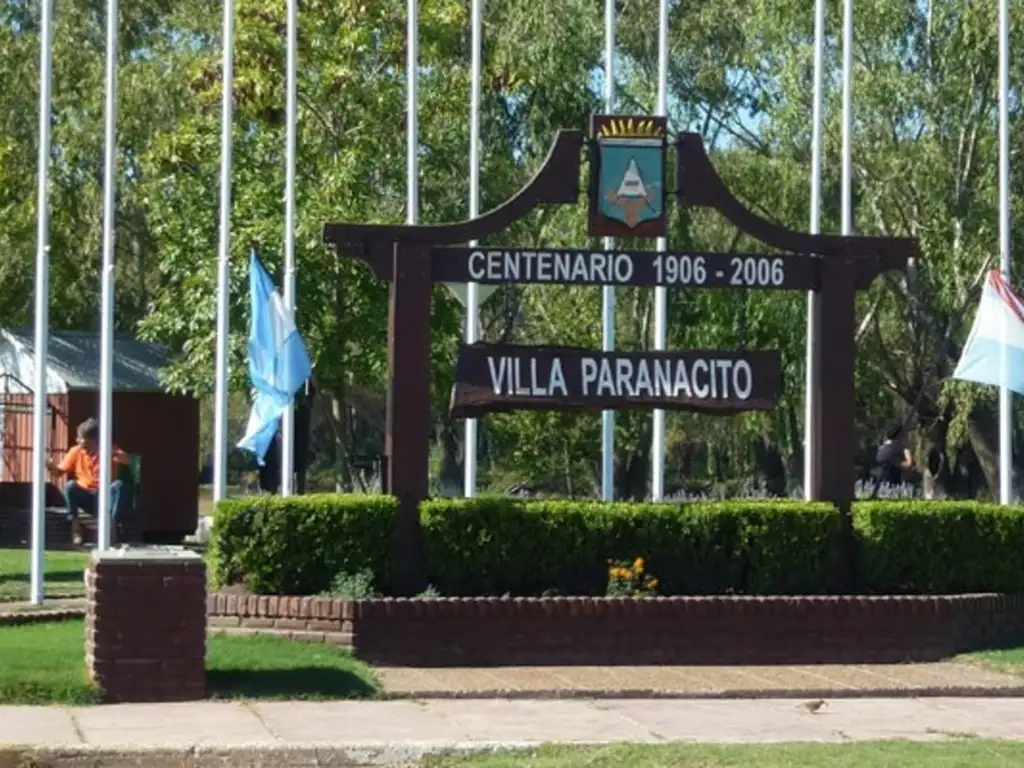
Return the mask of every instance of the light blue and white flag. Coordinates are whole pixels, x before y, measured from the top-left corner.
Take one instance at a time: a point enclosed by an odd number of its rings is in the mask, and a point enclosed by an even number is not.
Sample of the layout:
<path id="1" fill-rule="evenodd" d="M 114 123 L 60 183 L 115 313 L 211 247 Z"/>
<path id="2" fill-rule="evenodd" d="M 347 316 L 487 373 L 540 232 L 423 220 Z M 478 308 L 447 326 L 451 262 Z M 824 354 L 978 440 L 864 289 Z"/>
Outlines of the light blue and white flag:
<path id="1" fill-rule="evenodd" d="M 255 454 L 258 462 L 262 467 L 267 451 L 279 427 L 282 414 L 291 406 L 294 395 L 310 376 L 312 365 L 304 344 L 295 326 L 293 314 L 289 311 L 257 256 L 254 250 L 250 258 L 250 328 L 248 346 L 250 380 L 254 391 L 252 407 L 245 435 L 236 445 Z"/>
<path id="2" fill-rule="evenodd" d="M 1011 391 L 1024 395 L 1024 303 L 998 270 L 993 270 L 987 275 L 976 319 L 952 378 L 995 386 L 1005 386 Z M 1004 373 L 1004 350 L 1005 354 L 1005 378 Z"/>

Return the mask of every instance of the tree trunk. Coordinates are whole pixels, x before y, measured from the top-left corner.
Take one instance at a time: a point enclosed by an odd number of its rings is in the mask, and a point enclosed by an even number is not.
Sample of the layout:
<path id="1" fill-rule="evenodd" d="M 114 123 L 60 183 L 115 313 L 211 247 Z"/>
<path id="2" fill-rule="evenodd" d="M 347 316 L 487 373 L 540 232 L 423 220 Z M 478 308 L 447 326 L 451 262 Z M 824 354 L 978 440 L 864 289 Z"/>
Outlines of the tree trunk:
<path id="1" fill-rule="evenodd" d="M 775 445 L 763 438 L 754 442 L 755 460 L 759 471 L 764 478 L 766 490 L 771 496 L 785 496 L 787 491 L 787 477 L 785 463 L 780 452 Z"/>
<path id="2" fill-rule="evenodd" d="M 463 465 L 459 458 L 460 441 L 457 427 L 464 422 L 446 419 L 437 426 L 438 434 L 437 438 L 442 453 L 438 479 L 442 494 L 446 496 L 461 496 L 463 492 Z"/>
<path id="3" fill-rule="evenodd" d="M 354 484 L 351 469 L 348 447 L 350 440 L 350 429 L 349 420 L 346 416 L 344 400 L 333 392 L 329 397 L 330 405 L 330 418 L 333 436 L 336 474 L 335 479 L 335 490 L 339 493 L 354 490 Z"/>
<path id="4" fill-rule="evenodd" d="M 622 470 L 616 472 L 617 498 L 641 501 L 648 498 L 648 482 L 651 472 L 650 452 L 652 445 L 653 431 L 652 420 L 648 419 L 646 425 L 639 435 L 637 441 L 632 450 L 628 452 L 619 466 Z"/>
<path id="5" fill-rule="evenodd" d="M 952 464 L 946 448 L 950 414 L 946 413 L 940 418 L 933 422 L 931 427 L 921 433 L 919 456 L 914 459 L 921 473 L 922 494 L 925 499 L 934 499 L 941 495 L 953 495 L 955 481 Z"/>
<path id="6" fill-rule="evenodd" d="M 987 483 L 989 491 L 993 498 L 998 498 L 999 490 L 999 467 L 998 424 L 992 408 L 986 405 L 979 405 L 972 410 L 968 423 L 968 436 L 981 470 Z M 1011 487 L 1016 488 L 1015 477 L 1011 481 Z"/>

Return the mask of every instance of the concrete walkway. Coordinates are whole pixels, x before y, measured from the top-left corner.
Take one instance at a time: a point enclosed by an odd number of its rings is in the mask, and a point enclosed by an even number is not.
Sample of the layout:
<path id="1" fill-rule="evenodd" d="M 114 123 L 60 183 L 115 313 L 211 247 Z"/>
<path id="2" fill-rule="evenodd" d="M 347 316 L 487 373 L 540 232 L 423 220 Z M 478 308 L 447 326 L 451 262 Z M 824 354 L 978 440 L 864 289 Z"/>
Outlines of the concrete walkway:
<path id="1" fill-rule="evenodd" d="M 846 699 L 811 702 L 788 700 L 625 700 L 607 701 L 449 700 L 353 702 L 202 702 L 178 704 L 114 705 L 78 708 L 40 707 L 0 707 L 0 766 L 27 753 L 48 765 L 96 764 L 121 765 L 407 765 L 431 753 L 500 747 L 527 747 L 546 742 L 592 744 L 623 742 L 655 743 L 690 741 L 722 743 L 799 741 L 834 742 L 887 739 L 936 740 L 973 737 L 1024 740 L 1024 698 L 1008 698 Z"/>

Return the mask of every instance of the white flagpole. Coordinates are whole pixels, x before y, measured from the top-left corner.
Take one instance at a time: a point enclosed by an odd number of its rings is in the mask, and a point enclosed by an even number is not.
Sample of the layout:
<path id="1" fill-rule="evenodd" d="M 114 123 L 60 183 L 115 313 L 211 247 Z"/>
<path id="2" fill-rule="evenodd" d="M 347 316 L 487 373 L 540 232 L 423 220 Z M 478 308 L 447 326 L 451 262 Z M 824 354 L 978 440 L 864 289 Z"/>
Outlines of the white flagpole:
<path id="1" fill-rule="evenodd" d="M 852 134 L 853 106 L 852 102 L 853 70 L 852 58 L 854 33 L 853 26 L 854 0 L 844 0 L 842 76 L 842 110 L 843 108 L 841 179 L 841 234 L 845 236 L 853 234 L 852 197 Z"/>
<path id="2" fill-rule="evenodd" d="M 667 116 L 668 35 L 668 0 L 659 0 L 658 67 L 656 115 Z M 652 498 L 656 501 L 662 500 L 664 496 L 665 452 L 665 410 L 656 409 L 653 414 L 652 471 Z M 666 350 L 667 322 L 667 294 L 665 286 L 656 286 L 654 292 L 655 301 L 654 344 L 656 350 Z M 656 251 L 667 251 L 667 237 L 659 237 L 656 242 Z"/>
<path id="3" fill-rule="evenodd" d="M 413 225 L 418 222 L 419 209 L 418 168 L 418 0 L 407 0 L 407 124 L 406 128 L 407 150 L 407 190 L 406 214 L 407 224 Z"/>
<path id="4" fill-rule="evenodd" d="M 229 303 L 230 239 L 232 144 L 234 0 L 224 0 L 222 43 L 222 116 L 220 202 L 220 230 L 217 281 L 217 320 L 214 470 L 214 502 L 225 498 L 227 481 L 227 426 Z"/>
<path id="5" fill-rule="evenodd" d="M 35 288 L 35 349 L 32 474 L 33 478 L 32 509 L 32 537 L 30 597 L 32 605 L 41 605 L 44 599 L 43 588 L 45 533 L 46 444 L 46 417 L 48 401 L 47 378 L 48 345 L 49 257 L 49 204 L 48 185 L 51 143 L 52 26 L 53 7 L 52 0 L 42 0 L 40 40 L 40 78 L 37 212 L 37 242 Z"/>
<path id="6" fill-rule="evenodd" d="M 1001 268 L 1004 277 L 1009 283 L 1011 266 L 1010 261 L 1010 216 L 1009 117 L 1008 111 L 1009 91 L 1009 23 L 1008 0 L 1000 0 L 998 9 L 999 15 L 999 182 L 1000 222 L 999 233 Z M 999 440 L 1000 444 L 1000 504 L 1007 505 L 1012 502 L 1013 449 L 1012 444 L 1012 393 L 1005 384 L 1007 362 L 1005 339 L 1002 348 L 1003 383 L 1000 389 Z"/>
<path id="7" fill-rule="evenodd" d="M 289 312 L 294 313 L 296 304 L 295 293 L 295 275 L 296 269 L 294 253 L 295 213 L 295 181 L 297 114 L 296 104 L 297 90 L 297 48 L 298 0 L 287 0 L 286 109 L 286 178 L 285 201 L 285 248 L 284 303 Z M 285 409 L 282 420 L 281 459 L 281 496 L 290 496 L 293 490 L 295 433 L 294 406 Z"/>
<path id="8" fill-rule="evenodd" d="M 97 533 L 97 548 L 102 551 L 110 547 L 111 516 L 112 448 L 112 374 L 114 303 L 114 266 L 116 178 L 117 59 L 118 55 L 118 0 L 107 0 L 106 82 L 103 245 L 101 291 L 100 420 L 100 439 L 99 456 L 100 460 Z"/>
<path id="9" fill-rule="evenodd" d="M 808 293 L 807 318 L 804 474 L 804 490 L 806 499 L 812 499 L 818 468 L 818 448 L 816 439 L 818 390 L 820 377 L 817 361 L 817 350 L 821 342 L 819 331 L 820 319 L 819 296 L 814 290 Z M 818 234 L 820 229 L 821 138 L 822 134 L 823 62 L 825 11 L 825 0 L 816 0 L 815 15 L 812 126 L 812 161 L 810 215 L 810 233 Z"/>
<path id="10" fill-rule="evenodd" d="M 615 0 L 605 0 L 605 59 L 604 90 L 605 110 L 607 114 L 612 114 L 614 107 L 615 86 L 614 77 L 615 34 L 616 16 Z M 615 411 L 606 409 L 602 414 L 602 499 L 607 502 L 614 499 L 614 441 Z M 616 296 L 614 287 L 605 285 L 602 290 L 602 350 L 611 352 L 615 347 L 615 322 Z M 614 248 L 614 238 L 607 237 L 603 240 L 605 249 L 610 250 Z"/>
<path id="11" fill-rule="evenodd" d="M 479 135 L 481 75 L 482 20 L 483 0 L 471 0 L 471 79 L 469 157 L 470 172 L 469 177 L 469 218 L 476 218 L 479 214 L 480 191 L 479 186 L 480 160 Z M 468 498 L 475 495 L 477 483 L 477 420 L 472 418 L 465 421 L 464 495 Z M 479 322 L 479 299 L 478 284 L 471 282 L 467 284 L 465 338 L 467 345 L 477 341 L 477 330 Z M 476 240 L 470 242 L 471 247 L 478 245 Z"/>

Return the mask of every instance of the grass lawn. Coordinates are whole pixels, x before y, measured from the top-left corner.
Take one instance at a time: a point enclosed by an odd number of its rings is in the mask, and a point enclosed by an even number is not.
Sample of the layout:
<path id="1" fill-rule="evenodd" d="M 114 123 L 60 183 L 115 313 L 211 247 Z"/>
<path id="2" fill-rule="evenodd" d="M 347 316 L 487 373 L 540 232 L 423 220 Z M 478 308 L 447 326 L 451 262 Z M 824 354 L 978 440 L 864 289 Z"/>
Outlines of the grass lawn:
<path id="1" fill-rule="evenodd" d="M 84 595 L 83 573 L 88 564 L 89 551 L 47 551 L 44 555 L 44 594 L 48 596 L 63 595 L 80 596 Z M 28 600 L 30 595 L 30 549 L 0 549 L 0 602 Z"/>
<path id="2" fill-rule="evenodd" d="M 979 652 L 967 655 L 964 659 L 980 664 L 993 670 L 1013 674 L 1024 675 L 1024 647 L 1019 648 Z"/>
<path id="3" fill-rule="evenodd" d="M 213 636 L 207 642 L 207 693 L 210 698 L 319 699 L 365 698 L 376 695 L 380 689 L 373 671 L 345 651 L 333 646 L 302 643 L 275 638 Z M 75 620 L 1 627 L 0 636 L 0 704 L 96 703 L 99 699 L 98 691 L 87 680 L 84 664 L 84 621 Z"/>
<path id="4" fill-rule="evenodd" d="M 794 768 L 802 766 L 825 768 L 991 768 L 1024 764 L 1024 743 L 996 741 L 969 740 L 939 743 L 875 742 L 832 745 L 756 745 L 714 746 L 679 744 L 651 746 L 626 745 L 584 749 L 553 747 L 523 752 L 481 754 L 447 758 L 430 758 L 423 762 L 424 768 L 584 768 L 634 768 L 732 768 L 740 765 L 761 768 Z"/>

